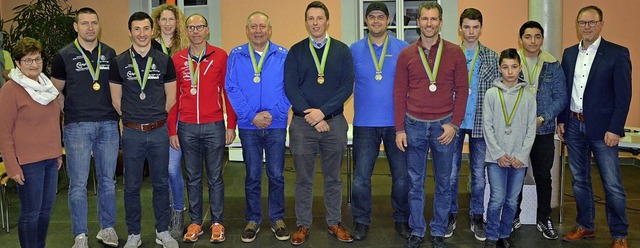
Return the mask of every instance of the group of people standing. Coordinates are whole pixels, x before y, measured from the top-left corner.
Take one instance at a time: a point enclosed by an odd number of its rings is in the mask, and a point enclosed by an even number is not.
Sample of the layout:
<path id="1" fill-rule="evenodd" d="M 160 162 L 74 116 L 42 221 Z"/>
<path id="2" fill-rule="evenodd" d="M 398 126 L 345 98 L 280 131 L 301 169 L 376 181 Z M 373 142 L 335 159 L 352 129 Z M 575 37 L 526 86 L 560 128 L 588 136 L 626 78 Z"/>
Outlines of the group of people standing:
<path id="1" fill-rule="evenodd" d="M 608 219 L 614 247 L 627 247 L 627 220 L 617 152 L 631 97 L 631 67 L 628 49 L 601 39 L 602 11 L 594 5 L 580 9 L 576 21 L 582 42 L 565 50 L 562 63 L 541 49 L 545 34 L 541 25 L 534 21 L 525 22 L 518 32 L 522 49 L 506 49 L 499 54 L 479 43 L 483 22 L 482 13 L 473 7 L 463 10 L 458 27 L 463 39 L 460 46 L 440 38 L 443 8 L 436 2 L 425 2 L 418 7 L 419 40 L 411 45 L 388 34 L 389 10 L 383 2 L 370 2 L 365 12 L 368 35 L 350 46 L 328 35 L 329 11 L 323 3 L 315 0 L 305 9 L 305 23 L 309 35 L 288 50 L 270 41 L 272 29 L 268 15 L 259 11 L 249 14 L 246 25 L 247 43 L 232 49 L 229 53 L 208 43 L 209 28 L 207 19 L 198 13 L 187 17 L 174 5 L 161 5 L 150 15 L 137 11 L 127 21 L 132 46 L 120 55 L 99 40 L 100 24 L 97 13 L 91 8 L 78 9 L 73 26 L 79 37 L 59 51 L 53 61 L 51 80 L 42 73 L 42 44 L 31 38 L 22 39 L 12 51 L 17 68 L 8 73 L 11 79 L 0 91 L 0 147 L 8 174 L 17 183 L 22 207 L 18 227 L 21 247 L 44 247 L 49 219 L 55 199 L 58 170 L 62 164 L 61 138 L 64 144 L 69 185 L 69 207 L 76 248 L 88 247 L 87 206 L 87 182 L 91 157 L 95 162 L 98 185 L 98 241 L 116 248 L 120 243 L 114 227 L 116 221 L 115 172 L 121 144 L 125 176 L 124 200 L 128 235 L 125 248 L 141 246 L 141 207 L 140 194 L 144 165 L 147 160 L 153 191 L 156 243 L 166 247 L 178 247 L 178 240 L 195 243 L 203 233 L 203 166 L 207 171 L 212 243 L 225 242 L 223 165 L 224 147 L 234 141 L 238 125 L 245 166 L 246 223 L 240 240 L 252 243 L 262 224 L 261 184 L 263 161 L 268 180 L 268 212 L 271 231 L 276 238 L 299 246 L 307 240 L 312 222 L 313 184 L 318 154 L 321 161 L 328 232 L 342 242 L 365 239 L 372 221 L 372 174 L 382 143 L 392 175 L 391 202 L 396 232 L 407 241 L 407 247 L 420 247 L 428 227 L 424 217 L 427 156 L 431 152 L 435 183 L 432 218 L 429 225 L 433 247 L 446 247 L 445 238 L 451 237 L 456 229 L 458 209 L 458 180 L 465 134 L 469 136 L 469 162 L 471 174 L 470 228 L 485 247 L 514 247 L 509 235 L 518 225 L 518 201 L 527 167 L 532 165 L 538 198 L 537 228 L 547 240 L 559 238 L 551 219 L 551 169 L 553 161 L 555 133 L 568 144 L 578 212 L 576 229 L 561 238 L 567 242 L 595 236 L 593 194 L 591 190 L 590 155 L 592 151 L 605 186 Z M 355 166 L 352 211 L 354 223 L 351 233 L 343 226 L 341 166 L 347 142 L 348 125 L 343 113 L 345 101 L 354 93 L 353 145 Z M 291 235 L 284 222 L 284 165 L 289 109 L 294 113 L 288 127 L 290 148 L 296 173 L 295 194 L 296 231 Z M 184 233 L 184 190 L 186 182 L 190 221 Z M 485 170 L 491 194 L 484 218 Z M 64 110 L 64 129 L 60 137 L 59 110 Z M 181 158 L 187 175 L 183 180 Z"/>

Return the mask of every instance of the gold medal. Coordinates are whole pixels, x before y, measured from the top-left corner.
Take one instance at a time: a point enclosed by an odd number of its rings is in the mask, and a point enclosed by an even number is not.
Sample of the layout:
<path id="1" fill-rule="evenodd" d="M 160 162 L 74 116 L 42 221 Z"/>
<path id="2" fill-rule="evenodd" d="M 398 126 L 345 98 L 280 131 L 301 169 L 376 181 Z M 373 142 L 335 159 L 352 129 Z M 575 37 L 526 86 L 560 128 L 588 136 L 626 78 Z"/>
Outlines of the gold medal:
<path id="1" fill-rule="evenodd" d="M 324 84 L 325 80 L 324 81 L 324 77 L 319 75 L 317 81 L 318 84 Z"/>
<path id="2" fill-rule="evenodd" d="M 434 92 L 437 90 L 437 87 L 434 81 L 429 87 L 429 91 Z"/>
<path id="3" fill-rule="evenodd" d="M 99 85 L 98 81 L 94 81 L 94 82 L 92 86 L 94 91 L 96 91 L 100 90 L 101 86 Z"/>
<path id="4" fill-rule="evenodd" d="M 194 87 L 192 87 L 190 91 L 191 95 L 196 95 L 197 91 L 198 90 Z"/>
<path id="5" fill-rule="evenodd" d="M 141 100 L 145 100 L 146 98 L 146 94 L 143 92 L 141 92 L 139 96 L 139 97 Z"/>
<path id="6" fill-rule="evenodd" d="M 381 73 L 377 73 L 375 77 L 375 80 L 379 81 L 382 80 L 383 77 L 382 77 Z"/>
<path id="7" fill-rule="evenodd" d="M 260 74 L 256 74 L 253 79 L 254 84 L 255 83 L 259 83 L 261 80 L 260 76 L 258 75 Z"/>

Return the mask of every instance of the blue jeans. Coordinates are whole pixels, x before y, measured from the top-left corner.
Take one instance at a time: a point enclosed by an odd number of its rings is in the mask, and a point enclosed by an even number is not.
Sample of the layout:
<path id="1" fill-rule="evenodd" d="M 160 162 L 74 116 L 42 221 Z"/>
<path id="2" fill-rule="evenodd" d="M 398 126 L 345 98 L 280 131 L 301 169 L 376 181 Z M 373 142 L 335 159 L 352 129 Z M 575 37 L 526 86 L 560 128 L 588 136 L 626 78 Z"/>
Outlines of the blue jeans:
<path id="1" fill-rule="evenodd" d="M 461 166 L 461 159 L 465 135 L 469 135 L 469 159 L 471 179 L 470 215 L 482 215 L 484 212 L 484 192 L 486 184 L 485 179 L 485 164 L 484 164 L 486 149 L 486 144 L 484 138 L 471 138 L 472 129 L 459 129 L 453 142 L 454 144 L 454 151 L 452 167 L 452 172 L 450 177 L 451 197 L 451 205 L 449 213 L 458 213 L 458 202 L 459 174 Z"/>
<path id="2" fill-rule="evenodd" d="M 58 177 L 57 159 L 49 159 L 38 162 L 27 164 L 21 166 L 25 180 L 24 185 L 17 185 L 20 201 L 20 214 L 18 222 L 18 232 L 21 247 L 26 248 L 44 248 L 45 246 L 50 217 L 56 198 L 56 193 Z"/>
<path id="3" fill-rule="evenodd" d="M 169 146 L 169 148 L 168 181 L 172 199 L 171 203 L 173 210 L 178 211 L 184 211 L 184 181 L 182 173 L 181 161 L 182 157 L 182 150 L 176 150 Z"/>
<path id="4" fill-rule="evenodd" d="M 265 168 L 268 179 L 268 204 L 269 216 L 271 223 L 284 218 L 284 175 L 283 177 L 286 133 L 286 128 L 280 128 L 276 129 L 261 129 L 257 130 L 245 129 L 239 129 L 239 136 L 241 140 L 243 157 L 245 164 L 246 172 L 245 183 L 246 213 L 246 220 L 261 223 L 262 217 L 261 188 L 263 151 L 265 155 Z"/>
<path id="5" fill-rule="evenodd" d="M 369 225 L 371 221 L 372 198 L 371 185 L 371 179 L 373 171 L 380 149 L 381 140 L 383 142 L 385 153 L 387 157 L 392 177 L 391 198 L 391 205 L 393 209 L 393 213 L 392 217 L 394 222 L 408 222 L 409 214 L 408 198 L 409 182 L 407 174 L 406 155 L 395 146 L 396 131 L 394 127 L 364 127 L 356 126 L 353 131 L 354 173 L 354 179 L 352 209 L 353 218 L 355 222 L 362 224 Z"/>
<path id="6" fill-rule="evenodd" d="M 405 149 L 407 158 L 408 175 L 410 180 L 410 187 L 408 196 L 410 211 L 409 225 L 412 230 L 412 234 L 421 237 L 425 236 L 426 228 L 426 224 L 424 216 L 425 197 L 425 182 L 428 150 L 431 150 L 433 161 L 433 167 L 435 182 L 435 186 L 432 218 L 430 222 L 431 235 L 435 237 L 443 237 L 446 231 L 451 200 L 451 194 L 449 180 L 451 175 L 453 152 L 453 142 L 446 145 L 441 144 L 437 139 L 444 132 L 442 125 L 450 123 L 451 117 L 436 121 L 423 122 L 406 116 L 404 122 L 408 145 Z"/>
<path id="7" fill-rule="evenodd" d="M 527 167 L 517 169 L 510 167 L 505 168 L 501 167 L 496 163 L 487 163 L 487 170 L 490 187 L 490 197 L 487 209 L 487 215 L 486 238 L 490 240 L 497 240 L 500 238 L 508 238 L 512 230 L 512 224 L 518 205 L 518 196 L 522 190 L 525 174 Z"/>
<path id="8" fill-rule="evenodd" d="M 120 133 L 117 121 L 102 121 L 98 122 L 78 122 L 66 124 L 63 131 L 66 156 L 67 173 L 69 180 L 68 204 L 72 223 L 72 233 L 74 237 L 83 233 L 88 234 L 87 219 L 88 206 L 87 193 L 87 184 L 90 171 L 90 161 L 93 156 L 95 163 L 95 171 L 98 183 L 98 221 L 101 228 L 114 227 L 116 218 L 115 173 L 119 149 L 119 144 Z"/>
<path id="9" fill-rule="evenodd" d="M 141 230 L 141 218 L 142 212 L 140 196 L 140 190 L 143 179 L 143 170 L 145 158 L 148 161 L 150 176 L 153 188 L 153 196 L 152 203 L 155 219 L 155 228 L 159 233 L 168 230 L 170 216 L 168 174 L 168 167 L 169 153 L 167 149 L 169 145 L 168 132 L 166 125 L 162 127 L 148 131 L 140 131 L 125 127 L 123 128 L 122 143 L 125 183 L 124 194 L 125 218 L 129 234 L 140 234 Z"/>
<path id="10" fill-rule="evenodd" d="M 203 196 L 202 172 L 203 164 L 207 171 L 207 179 L 210 210 L 212 223 L 222 223 L 223 219 L 224 197 L 224 189 L 222 173 L 222 169 L 225 145 L 225 127 L 223 121 L 201 124 L 192 124 L 181 122 L 178 125 L 178 135 L 185 162 L 187 179 L 187 190 L 189 202 L 189 212 L 192 223 L 203 225 L 203 212 L 202 208 Z"/>
<path id="11" fill-rule="evenodd" d="M 626 212 L 626 195 L 622 183 L 618 158 L 618 146 L 610 147 L 606 146 L 603 140 L 589 140 L 586 135 L 586 128 L 585 123 L 571 117 L 565 127 L 565 138 L 568 150 L 569 162 L 573 177 L 572 186 L 576 202 L 577 210 L 576 222 L 580 226 L 588 230 L 595 230 L 594 220 L 595 216 L 595 210 L 592 186 L 591 169 L 591 151 L 593 154 L 598 168 L 605 193 L 606 208 L 606 215 L 609 226 L 610 232 L 613 238 L 622 238 L 628 236 L 628 222 Z"/>

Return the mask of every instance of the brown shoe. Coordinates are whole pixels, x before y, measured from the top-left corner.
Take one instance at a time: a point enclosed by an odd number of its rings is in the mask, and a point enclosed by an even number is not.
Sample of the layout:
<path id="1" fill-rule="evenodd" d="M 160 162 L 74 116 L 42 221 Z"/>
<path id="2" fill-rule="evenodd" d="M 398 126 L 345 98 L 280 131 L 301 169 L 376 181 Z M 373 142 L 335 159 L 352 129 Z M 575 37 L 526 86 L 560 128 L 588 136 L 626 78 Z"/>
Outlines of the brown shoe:
<path id="1" fill-rule="evenodd" d="M 594 238 L 595 236 L 595 231 L 585 229 L 579 226 L 576 226 L 571 232 L 564 235 L 563 235 L 562 239 L 565 241 L 570 241 L 568 242 L 576 241 L 587 238 Z"/>
<path id="2" fill-rule="evenodd" d="M 626 238 L 621 238 L 623 239 L 614 239 L 613 241 L 612 248 L 626 248 L 628 247 L 628 243 Z"/>
<path id="3" fill-rule="evenodd" d="M 331 226 L 328 227 L 328 230 L 329 234 L 334 235 L 339 241 L 344 242 L 350 242 L 354 241 L 350 234 L 344 227 L 341 223 L 338 223 L 338 224 Z"/>
<path id="4" fill-rule="evenodd" d="M 302 226 L 298 226 L 297 230 L 294 232 L 291 238 L 291 241 L 292 245 L 297 246 L 302 244 L 305 242 L 309 235 L 310 229 L 306 227 Z"/>

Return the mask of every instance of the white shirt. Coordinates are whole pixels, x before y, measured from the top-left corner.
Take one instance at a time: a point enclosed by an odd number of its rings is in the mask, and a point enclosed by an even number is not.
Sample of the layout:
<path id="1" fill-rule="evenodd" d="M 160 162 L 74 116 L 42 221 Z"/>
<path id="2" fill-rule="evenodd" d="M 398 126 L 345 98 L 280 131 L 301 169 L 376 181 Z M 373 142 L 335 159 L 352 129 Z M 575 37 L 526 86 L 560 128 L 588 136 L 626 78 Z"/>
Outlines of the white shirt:
<path id="1" fill-rule="evenodd" d="M 573 81 L 573 85 L 571 93 L 570 111 L 578 113 L 583 113 L 583 97 L 591 67 L 597 51 L 599 46 L 601 42 L 601 37 L 597 37 L 599 38 L 586 49 L 583 49 L 582 40 L 578 47 L 579 51 L 576 62 L 575 67 Z"/>

